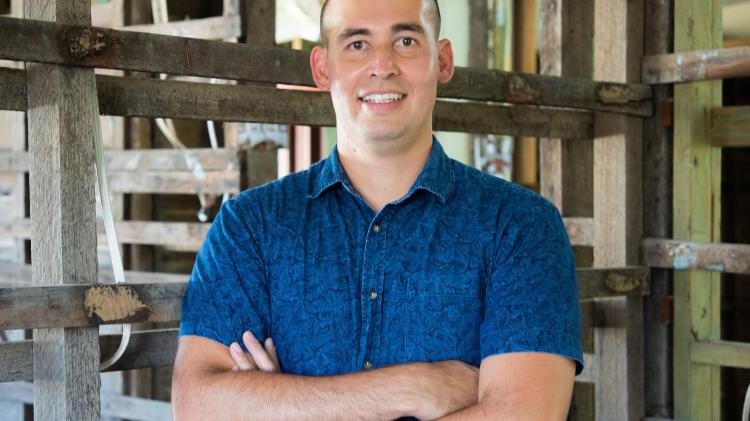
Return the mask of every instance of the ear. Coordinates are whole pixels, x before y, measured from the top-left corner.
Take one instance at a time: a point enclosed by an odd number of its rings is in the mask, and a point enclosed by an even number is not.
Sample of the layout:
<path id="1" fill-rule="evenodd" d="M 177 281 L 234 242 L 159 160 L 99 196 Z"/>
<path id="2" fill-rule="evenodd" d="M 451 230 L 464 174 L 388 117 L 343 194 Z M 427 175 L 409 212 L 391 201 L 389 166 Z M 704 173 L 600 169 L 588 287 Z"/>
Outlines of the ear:
<path id="1" fill-rule="evenodd" d="M 443 84 L 448 82 L 451 80 L 454 73 L 454 56 L 452 46 L 449 40 L 445 39 L 438 42 L 438 59 L 439 69 L 438 82 Z"/>
<path id="2" fill-rule="evenodd" d="M 312 50 L 310 56 L 310 64 L 313 78 L 317 87 L 321 90 L 326 91 L 330 90 L 330 83 L 328 75 L 327 62 L 327 51 L 324 47 L 316 46 Z"/>

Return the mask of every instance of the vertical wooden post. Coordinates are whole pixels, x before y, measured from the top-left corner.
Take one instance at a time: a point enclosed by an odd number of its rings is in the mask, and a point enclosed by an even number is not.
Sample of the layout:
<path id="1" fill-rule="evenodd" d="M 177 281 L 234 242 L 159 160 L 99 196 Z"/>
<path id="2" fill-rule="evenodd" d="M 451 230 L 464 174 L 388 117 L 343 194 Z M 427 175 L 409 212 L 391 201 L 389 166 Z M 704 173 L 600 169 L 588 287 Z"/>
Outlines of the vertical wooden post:
<path id="1" fill-rule="evenodd" d="M 513 61 L 513 70 L 528 73 L 537 73 L 536 46 L 536 17 L 537 11 L 536 0 L 515 0 L 513 10 L 514 14 Z M 533 190 L 539 190 L 537 158 L 538 152 L 538 142 L 536 138 L 528 137 L 520 137 L 515 140 L 513 172 L 514 170 L 513 180 L 518 183 Z"/>
<path id="2" fill-rule="evenodd" d="M 721 149 L 710 146 L 710 109 L 722 104 L 721 82 L 717 81 L 677 84 L 674 89 L 675 100 L 674 119 L 674 224 L 674 239 L 703 242 L 720 242 Z M 720 309 L 721 277 L 719 273 L 685 271 L 674 274 L 674 302 L 675 314 L 674 337 L 674 392 L 675 418 L 698 420 L 720 420 L 721 367 L 692 363 L 690 357 L 690 349 L 694 341 L 720 340 Z M 722 48 L 721 0 L 686 0 L 675 2 L 675 52 Z"/>
<path id="3" fill-rule="evenodd" d="M 30 189 L 32 232 L 32 281 L 34 285 L 59 285 L 65 283 L 97 283 L 95 206 L 95 178 L 93 154 L 94 120 L 91 111 L 97 100 L 94 70 L 43 64 L 27 64 L 30 167 Z M 77 328 L 73 329 L 35 329 L 34 337 L 34 418 L 41 420 L 97 420 L 100 413 L 100 392 L 98 328 Z M 90 25 L 90 0 L 27 0 L 25 12 L 27 18 L 69 24 Z"/>
<path id="4" fill-rule="evenodd" d="M 641 205 L 642 185 L 642 119 L 631 117 L 597 113 L 594 122 L 594 264 L 599 267 L 624 266 L 638 263 L 640 242 L 642 235 L 642 209 Z M 603 312 L 626 313 L 624 327 L 595 329 L 595 340 L 598 350 L 600 375 L 596 387 L 596 417 L 603 420 L 640 420 L 643 415 L 643 349 L 642 336 L 643 300 L 639 297 L 605 300 L 597 304 Z M 643 0 L 595 0 L 595 63 L 594 76 L 597 80 L 617 82 L 638 82 L 640 78 L 640 61 L 643 54 Z"/>
<path id="5" fill-rule="evenodd" d="M 649 206 L 643 206 L 644 236 L 652 238 L 672 238 L 672 129 L 662 123 L 665 112 L 671 111 L 661 104 L 668 104 L 672 97 L 672 86 L 654 86 L 655 115 L 644 120 L 643 203 Z M 644 301 L 644 353 L 647 357 L 644 362 L 644 372 L 648 373 L 648 381 L 644 383 L 645 405 L 645 416 L 650 417 L 672 418 L 673 412 L 671 321 L 664 318 L 662 309 L 668 304 L 671 293 L 672 270 L 652 268 L 650 272 L 651 293 Z M 673 1 L 655 0 L 645 0 L 644 55 L 667 54 L 673 52 Z"/>

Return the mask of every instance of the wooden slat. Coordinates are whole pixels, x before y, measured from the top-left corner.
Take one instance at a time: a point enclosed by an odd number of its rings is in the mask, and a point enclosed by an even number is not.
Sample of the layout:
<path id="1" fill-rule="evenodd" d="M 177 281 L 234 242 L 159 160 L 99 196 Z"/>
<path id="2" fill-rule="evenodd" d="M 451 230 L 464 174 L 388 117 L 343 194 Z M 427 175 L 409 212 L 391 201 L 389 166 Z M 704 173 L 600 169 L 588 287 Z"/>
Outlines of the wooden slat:
<path id="1" fill-rule="evenodd" d="M 583 218 L 569 217 L 563 219 L 571 244 L 575 246 L 593 246 L 593 218 Z"/>
<path id="2" fill-rule="evenodd" d="M 680 83 L 674 86 L 673 197 L 673 236 L 675 240 L 705 243 L 721 243 L 721 148 L 711 147 L 710 110 L 722 105 L 722 90 L 720 82 L 699 82 L 695 83 Z M 721 339 L 721 273 L 694 271 L 676 271 L 673 280 L 674 312 L 673 341 L 673 360 L 674 374 L 674 418 L 697 420 L 719 420 L 721 416 L 721 368 L 692 363 L 690 356 L 691 343 L 695 341 L 715 341 Z M 674 1 L 675 26 L 674 45 L 675 53 L 689 53 L 682 59 L 684 63 L 697 52 L 720 48 L 722 43 L 722 14 L 720 1 L 692 0 Z M 705 64 L 711 65 L 710 59 Z"/>
<path id="3" fill-rule="evenodd" d="M 197 251 L 201 246 L 211 224 L 175 222 L 133 221 L 116 221 L 115 228 L 120 242 L 124 244 L 136 244 L 175 247 L 187 251 Z M 24 239 L 31 239 L 31 222 L 27 219 L 6 223 L 0 223 L 0 237 L 10 237 Z M 97 228 L 100 244 L 107 244 L 103 226 L 99 221 Z"/>
<path id="4" fill-rule="evenodd" d="M 224 16 L 187 20 L 156 24 L 132 25 L 121 28 L 120 30 L 182 37 L 211 40 L 218 40 L 228 38 L 235 38 L 241 36 L 241 24 L 239 15 Z"/>
<path id="5" fill-rule="evenodd" d="M 688 242 L 663 239 L 643 239 L 641 248 L 642 260 L 643 264 L 654 267 L 682 270 L 700 270 L 725 273 L 750 274 L 750 245 L 734 244 Z"/>
<path id="6" fill-rule="evenodd" d="M 239 193 L 240 189 L 239 171 L 194 173 L 195 172 L 147 171 L 108 171 L 109 187 L 113 193 L 144 193 L 167 194 L 195 194 L 206 193 L 210 194 Z"/>
<path id="7" fill-rule="evenodd" d="M 642 70 L 643 82 L 653 84 L 675 83 L 733 78 L 750 76 L 750 45 L 738 47 L 696 51 L 680 52 L 673 54 L 655 55 L 643 57 Z"/>
<path id="8" fill-rule="evenodd" d="M 171 406 L 168 402 L 146 399 L 107 392 L 102 392 L 100 397 L 101 405 L 101 416 L 104 418 L 127 419 L 143 421 L 159 421 L 171 419 Z M 30 404 L 34 402 L 34 388 L 32 383 L 10 383 L 8 384 L 0 384 L 0 394 L 8 399 L 25 403 Z"/>
<path id="9" fill-rule="evenodd" d="M 335 117 L 329 93 L 294 91 L 255 86 L 234 86 L 102 76 L 97 79 L 100 96 L 100 109 L 102 114 L 123 116 L 162 117 L 226 121 L 272 123 L 320 126 L 335 126 Z M 592 117 L 589 113 L 555 109 L 546 109 L 438 101 L 434 111 L 434 126 L 436 130 L 494 134 L 538 136 L 559 136 L 569 138 L 586 138 L 591 136 Z M 21 71 L 0 69 L 0 79 L 17 83 L 25 78 Z M 18 99 L 5 99 L 0 96 L 0 109 L 18 105 Z"/>
<path id="10" fill-rule="evenodd" d="M 183 295 L 187 284 L 183 282 L 133 283 L 113 285 L 70 285 L 50 287 L 20 287 L 0 289 L 0 330 L 42 327 L 77 327 L 110 324 L 173 321 L 179 320 Z M 581 299 L 604 297 L 642 295 L 647 287 L 647 268 L 578 269 L 579 295 Z"/>
<path id="11" fill-rule="evenodd" d="M 712 145 L 720 147 L 750 147 L 750 106 L 738 106 L 736 107 L 721 107 L 712 109 Z"/>
<path id="12" fill-rule="evenodd" d="M 182 299 L 187 285 L 184 281 L 173 283 L 156 283 L 104 285 L 71 285 L 47 287 L 21 287 L 0 289 L 0 330 L 60 327 L 80 327 L 104 324 L 139 323 L 176 321 L 180 318 Z"/>
<path id="13" fill-rule="evenodd" d="M 15 40 L 0 45 L 0 58 L 59 64 L 231 79 L 259 82 L 313 86 L 307 53 L 288 49 L 242 44 L 88 27 L 58 25 L 51 23 L 0 17 L 0 38 Z M 514 103 L 572 107 L 640 115 L 651 115 L 650 90 L 647 86 L 630 84 L 605 84 L 515 73 L 458 68 L 452 83 L 440 88 L 439 96 Z M 92 47 L 87 49 L 80 47 L 80 39 Z"/>
<path id="14" fill-rule="evenodd" d="M 27 286 L 31 285 L 31 266 L 26 264 L 16 264 L 0 263 L 0 287 L 6 287 Z M 165 283 L 184 282 L 188 279 L 189 275 L 185 274 L 160 273 L 141 271 L 125 271 L 125 278 L 128 283 Z M 98 283 L 109 284 L 114 283 L 114 277 L 111 271 L 98 271 Z"/>
<path id="15" fill-rule="evenodd" d="M 116 371 L 167 366 L 173 364 L 178 340 L 178 329 L 162 329 L 156 330 L 133 332 L 125 352 L 115 365 L 109 367 L 104 371 Z M 32 367 L 33 357 L 33 340 L 28 340 L 14 342 L 0 343 L 0 382 L 23 381 L 31 381 L 33 377 Z M 121 335 L 102 335 L 99 340 L 102 361 L 114 353 L 119 346 Z"/>
<path id="16" fill-rule="evenodd" d="M 742 369 L 750 369 L 750 343 L 724 341 L 706 342 L 694 342 L 690 347 L 690 356 L 692 361 L 696 363 L 724 367 L 730 367 Z"/>

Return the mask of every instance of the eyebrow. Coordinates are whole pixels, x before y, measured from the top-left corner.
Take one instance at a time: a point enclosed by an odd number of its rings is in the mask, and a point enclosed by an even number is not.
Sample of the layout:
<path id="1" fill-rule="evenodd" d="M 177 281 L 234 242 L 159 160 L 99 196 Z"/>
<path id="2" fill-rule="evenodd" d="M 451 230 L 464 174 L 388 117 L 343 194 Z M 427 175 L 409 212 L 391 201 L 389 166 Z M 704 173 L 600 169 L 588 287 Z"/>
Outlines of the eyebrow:
<path id="1" fill-rule="evenodd" d="M 425 31 L 421 24 L 409 23 L 398 23 L 391 26 L 391 30 L 393 33 L 406 32 L 415 32 L 425 36 Z M 371 30 L 364 28 L 347 28 L 342 31 L 337 38 L 337 42 L 342 42 L 351 37 L 358 36 L 367 36 L 371 35 Z"/>

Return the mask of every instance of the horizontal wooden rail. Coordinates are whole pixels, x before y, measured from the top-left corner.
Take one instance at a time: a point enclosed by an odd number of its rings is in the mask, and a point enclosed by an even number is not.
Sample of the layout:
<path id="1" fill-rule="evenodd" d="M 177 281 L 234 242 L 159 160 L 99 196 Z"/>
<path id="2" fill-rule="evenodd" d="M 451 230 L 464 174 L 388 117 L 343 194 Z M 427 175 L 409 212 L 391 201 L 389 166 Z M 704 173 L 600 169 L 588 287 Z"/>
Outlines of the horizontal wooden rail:
<path id="1" fill-rule="evenodd" d="M 8 287 L 31 286 L 31 265 L 26 264 L 0 263 L 0 287 Z M 125 271 L 125 280 L 130 283 L 167 283 L 186 282 L 189 276 L 188 274 L 161 273 L 141 271 Z M 98 273 L 98 281 L 105 284 L 114 283 L 114 277 L 111 271 L 101 269 Z"/>
<path id="2" fill-rule="evenodd" d="M 14 41 L 0 44 L 0 58 L 13 60 L 128 70 L 295 85 L 313 86 L 307 53 L 288 49 L 250 45 L 91 27 L 86 27 L 0 17 L 0 37 Z M 646 85 L 602 83 L 583 80 L 570 80 L 557 77 L 462 68 L 457 68 L 453 82 L 440 88 L 438 93 L 439 97 L 575 108 L 646 116 L 652 114 L 651 89 Z"/>
<path id="3" fill-rule="evenodd" d="M 195 251 L 199 250 L 211 224 L 178 222 L 132 221 L 117 221 L 115 227 L 119 241 L 124 244 L 155 245 L 175 248 L 185 251 Z M 0 223 L 0 237 L 24 239 L 31 239 L 31 223 L 29 219 L 23 219 L 10 222 Z M 97 227 L 100 244 L 106 244 L 105 232 L 102 224 L 98 222 Z"/>
<path id="4" fill-rule="evenodd" d="M 564 224 L 570 240 L 571 244 L 575 246 L 593 246 L 594 227 L 593 226 L 593 218 L 588 218 L 568 217 L 563 219 Z"/>
<path id="5" fill-rule="evenodd" d="M 687 242 L 665 239 L 644 239 L 641 244 L 641 262 L 647 266 L 680 270 L 701 270 L 727 273 L 744 274 L 750 274 L 750 245 L 719 243 L 703 243 Z"/>
<path id="6" fill-rule="evenodd" d="M 335 126 L 335 117 L 329 93 L 298 91 L 244 85 L 221 85 L 106 76 L 97 76 L 97 84 L 101 113 L 106 115 L 177 118 L 322 126 Z M 590 113 L 567 110 L 518 106 L 509 106 L 437 101 L 434 112 L 434 130 L 536 137 L 592 138 L 593 119 Z M 6 93 L 15 97 L 0 95 L 0 109 L 26 111 L 25 72 L 18 70 L 0 69 L 0 94 Z"/>
<path id="7" fill-rule="evenodd" d="M 47 287 L 32 286 L 28 287 L 0 288 L 0 330 L 60 327 L 78 327 L 105 324 L 136 323 L 176 321 L 180 319 L 182 299 L 187 284 L 183 282 L 167 283 L 154 283 L 103 285 L 70 285 Z M 648 269 L 634 267 L 630 268 L 578 269 L 579 299 L 648 294 Z"/>
<path id="8" fill-rule="evenodd" d="M 101 391 L 100 396 L 101 409 L 100 414 L 103 418 L 125 419 L 143 421 L 159 421 L 171 419 L 171 404 L 167 402 L 122 395 L 123 394 Z M 28 404 L 34 404 L 34 396 L 33 383 L 18 383 L 0 384 L 0 396 L 6 400 L 21 402 Z"/>
<path id="9" fill-rule="evenodd" d="M 104 371 L 116 371 L 167 366 L 173 365 L 178 339 L 178 329 L 161 329 L 155 330 L 132 332 L 126 351 L 114 366 L 109 367 Z M 21 381 L 31 381 L 33 377 L 33 340 L 23 340 L 19 341 L 0 343 L 0 382 Z M 120 335 L 103 335 L 99 337 L 100 353 L 103 360 L 112 355 L 118 347 L 120 342 Z"/>
<path id="10" fill-rule="evenodd" d="M 750 46 L 743 46 L 721 49 L 647 56 L 642 59 L 642 79 L 644 83 L 655 84 L 661 84 L 732 78 L 750 76 Z"/>
<path id="11" fill-rule="evenodd" d="M 712 109 L 712 145 L 719 147 L 750 147 L 750 106 L 737 106 L 733 107 L 723 107 Z"/>
<path id="12" fill-rule="evenodd" d="M 750 343 L 723 341 L 717 341 L 715 342 L 695 342 L 690 345 L 690 357 L 693 362 L 724 367 L 730 367 L 744 369 L 750 369 Z"/>
<path id="13" fill-rule="evenodd" d="M 132 25 L 119 28 L 120 30 L 165 35 L 211 40 L 219 40 L 229 38 L 239 38 L 241 35 L 241 19 L 239 15 L 228 15 L 226 16 L 220 16 L 163 23 L 138 25 Z"/>

